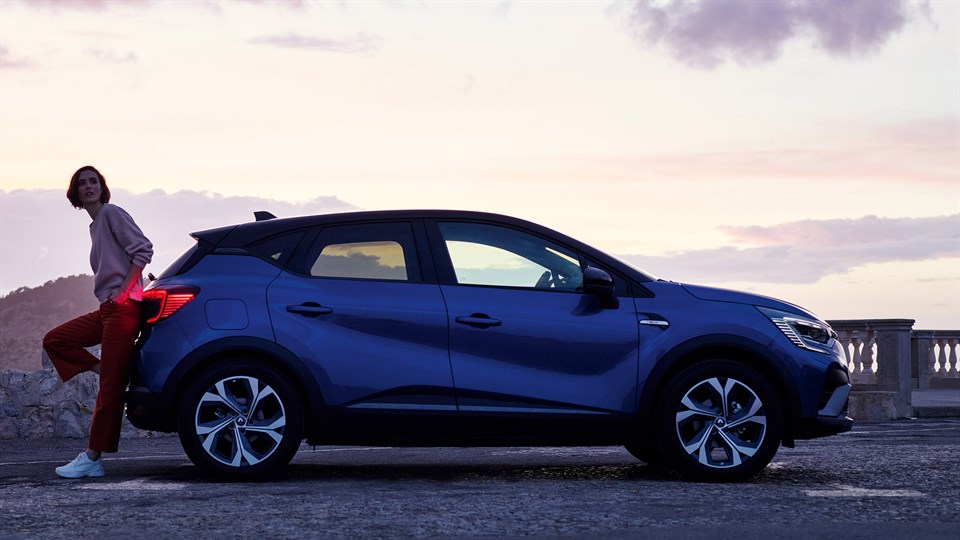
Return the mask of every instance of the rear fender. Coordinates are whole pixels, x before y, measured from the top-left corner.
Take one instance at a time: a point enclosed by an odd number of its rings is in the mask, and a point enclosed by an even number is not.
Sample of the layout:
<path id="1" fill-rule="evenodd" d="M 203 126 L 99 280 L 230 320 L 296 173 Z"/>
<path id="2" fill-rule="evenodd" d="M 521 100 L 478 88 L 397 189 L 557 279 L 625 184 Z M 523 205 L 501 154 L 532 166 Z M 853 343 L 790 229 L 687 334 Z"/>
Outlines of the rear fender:
<path id="1" fill-rule="evenodd" d="M 207 366 L 220 362 L 228 362 L 231 357 L 240 357 L 255 358 L 278 367 L 286 373 L 300 394 L 304 408 L 306 436 L 312 435 L 319 427 L 324 405 L 319 387 L 313 375 L 304 363 L 290 351 L 274 342 L 265 339 L 242 337 L 229 337 L 206 343 L 183 358 L 173 370 L 163 388 L 160 399 L 160 410 L 165 411 L 165 421 L 171 432 L 176 430 L 176 412 L 178 403 L 186 382 L 195 374 Z"/>

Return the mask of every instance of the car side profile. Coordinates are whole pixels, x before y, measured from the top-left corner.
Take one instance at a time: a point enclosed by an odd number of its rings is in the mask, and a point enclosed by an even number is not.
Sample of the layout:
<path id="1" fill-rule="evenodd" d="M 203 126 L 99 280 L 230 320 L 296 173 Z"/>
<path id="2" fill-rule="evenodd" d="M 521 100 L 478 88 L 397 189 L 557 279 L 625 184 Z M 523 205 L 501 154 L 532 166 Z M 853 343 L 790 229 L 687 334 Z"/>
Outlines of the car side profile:
<path id="1" fill-rule="evenodd" d="M 450 446 L 537 446 L 622 445 L 643 462 L 674 468 L 691 479 L 739 482 L 765 468 L 781 445 L 851 430 L 846 404 L 851 387 L 841 347 L 829 325 L 801 307 L 762 296 L 660 280 L 573 238 L 524 220 L 487 213 L 431 210 L 361 212 L 278 219 L 260 212 L 257 221 L 194 233 L 197 242 L 147 287 L 143 300 L 148 317 L 139 338 L 127 401 L 127 417 L 138 428 L 178 433 L 185 452 L 202 471 L 227 479 L 267 478 L 286 467 L 304 439 L 315 445 Z"/>

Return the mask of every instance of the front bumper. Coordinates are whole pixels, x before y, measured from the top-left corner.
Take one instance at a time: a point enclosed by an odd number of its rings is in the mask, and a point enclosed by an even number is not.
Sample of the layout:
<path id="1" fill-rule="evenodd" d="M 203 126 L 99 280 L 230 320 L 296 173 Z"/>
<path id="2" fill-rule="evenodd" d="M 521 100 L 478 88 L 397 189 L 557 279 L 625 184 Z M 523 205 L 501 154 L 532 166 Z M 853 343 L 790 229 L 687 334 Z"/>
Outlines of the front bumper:
<path id="1" fill-rule="evenodd" d="M 848 399 L 852 388 L 852 384 L 846 383 L 835 387 L 832 391 L 825 396 L 823 408 L 819 410 L 816 418 L 802 418 L 797 422 L 794 432 L 794 439 L 809 439 L 833 435 L 851 430 L 853 426 L 853 419 L 847 416 L 848 408 Z"/>
<path id="2" fill-rule="evenodd" d="M 795 427 L 794 438 L 800 440 L 811 439 L 828 436 L 849 431 L 853 428 L 853 419 L 844 414 L 834 417 L 819 416 L 816 418 L 806 418 L 800 419 L 796 422 Z"/>

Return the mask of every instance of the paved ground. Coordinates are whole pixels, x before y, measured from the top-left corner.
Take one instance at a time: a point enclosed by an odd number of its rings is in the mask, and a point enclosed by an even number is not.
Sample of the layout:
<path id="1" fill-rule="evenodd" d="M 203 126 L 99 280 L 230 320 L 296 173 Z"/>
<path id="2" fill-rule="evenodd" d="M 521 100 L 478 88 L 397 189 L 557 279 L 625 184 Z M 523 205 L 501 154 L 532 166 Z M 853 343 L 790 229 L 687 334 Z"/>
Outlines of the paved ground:
<path id="1" fill-rule="evenodd" d="M 960 417 L 960 389 L 954 387 L 953 389 L 919 390 L 913 390 L 911 393 L 910 403 L 914 410 L 914 416 L 925 418 L 956 418 Z"/>
<path id="2" fill-rule="evenodd" d="M 945 407 L 956 408 L 960 407 L 960 389 L 935 389 L 933 390 L 912 390 L 911 395 L 910 404 L 915 407 Z"/>
<path id="3" fill-rule="evenodd" d="M 243 537 L 395 538 L 399 537 L 730 538 L 740 539 L 842 537 L 846 540 L 884 538 L 956 538 L 960 527 L 960 419 L 912 420 L 857 426 L 852 433 L 799 444 L 797 449 L 781 449 L 771 466 L 749 484 L 717 485 L 686 482 L 637 461 L 620 448 L 401 449 L 356 447 L 302 447 L 284 481 L 250 484 L 218 483 L 202 478 L 182 453 L 176 438 L 122 441 L 123 451 L 106 462 L 108 477 L 95 480 L 63 480 L 56 477 L 52 468 L 73 458 L 83 441 L 0 441 L 0 537 L 4 538 Z"/>

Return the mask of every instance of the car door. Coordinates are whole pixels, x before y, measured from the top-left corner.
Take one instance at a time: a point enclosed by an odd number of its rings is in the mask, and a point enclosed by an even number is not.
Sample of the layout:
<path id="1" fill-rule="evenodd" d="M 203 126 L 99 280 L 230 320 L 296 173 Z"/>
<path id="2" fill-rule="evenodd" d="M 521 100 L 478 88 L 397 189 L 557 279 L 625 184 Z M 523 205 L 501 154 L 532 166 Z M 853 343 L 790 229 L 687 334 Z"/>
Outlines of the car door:
<path id="1" fill-rule="evenodd" d="M 498 224 L 444 221 L 434 223 L 433 233 L 443 294 L 448 309 L 450 332 L 450 356 L 461 417 L 470 429 L 502 435 L 548 435 L 582 435 L 584 426 L 599 427 L 607 420 L 622 421 L 635 411 L 638 358 L 638 333 L 636 313 L 632 299 L 626 298 L 616 307 L 604 307 L 601 299 L 583 292 L 582 256 L 537 234 Z"/>
<path id="2" fill-rule="evenodd" d="M 353 416 L 403 415 L 455 417 L 456 411 L 448 352 L 446 312 L 438 284 L 425 282 L 414 232 L 414 222 L 332 225 L 314 232 L 315 239 L 304 241 L 308 245 L 269 287 L 267 294 L 276 340 L 307 363 L 320 381 L 327 416 L 348 428 Z"/>

